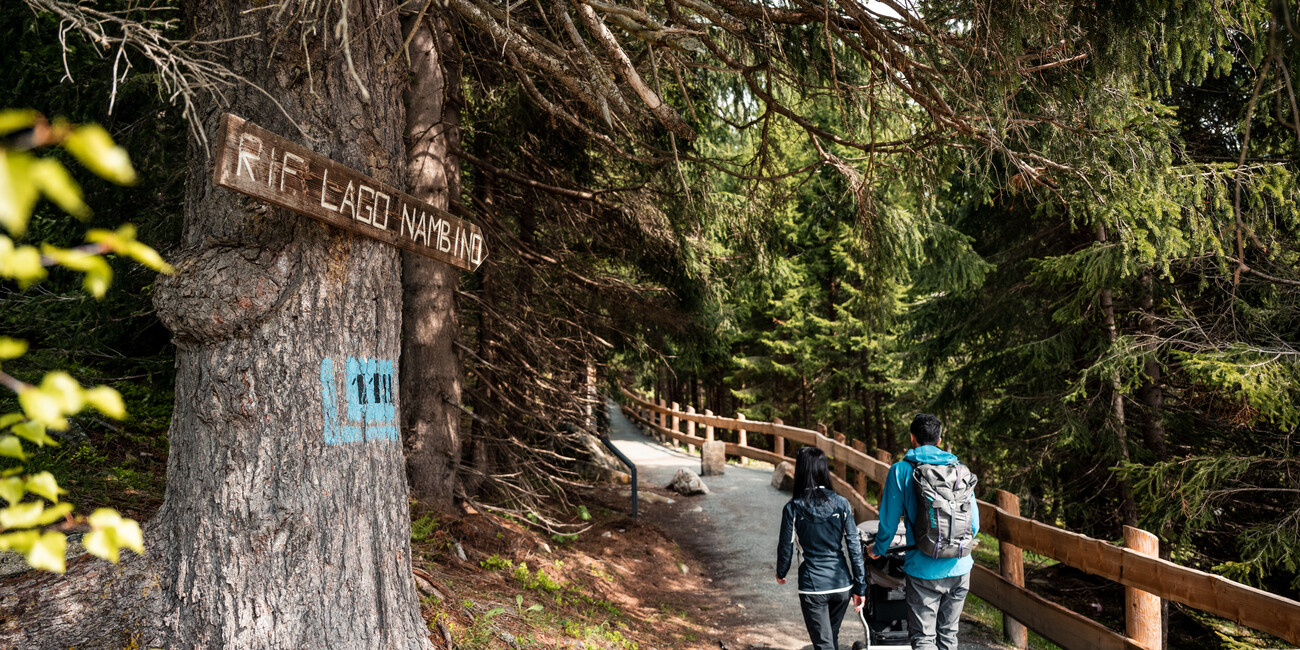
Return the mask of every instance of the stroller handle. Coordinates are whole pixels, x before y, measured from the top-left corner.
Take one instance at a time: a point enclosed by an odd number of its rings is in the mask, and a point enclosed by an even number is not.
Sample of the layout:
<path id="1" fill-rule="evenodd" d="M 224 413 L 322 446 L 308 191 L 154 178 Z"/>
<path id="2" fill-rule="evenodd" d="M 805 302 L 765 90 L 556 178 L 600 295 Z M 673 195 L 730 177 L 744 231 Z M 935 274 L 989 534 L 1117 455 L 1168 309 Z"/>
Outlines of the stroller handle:
<path id="1" fill-rule="evenodd" d="M 898 547 L 894 547 L 887 549 L 886 554 L 897 552 L 904 552 L 916 549 L 918 547 L 914 544 L 910 545 L 902 546 Z"/>

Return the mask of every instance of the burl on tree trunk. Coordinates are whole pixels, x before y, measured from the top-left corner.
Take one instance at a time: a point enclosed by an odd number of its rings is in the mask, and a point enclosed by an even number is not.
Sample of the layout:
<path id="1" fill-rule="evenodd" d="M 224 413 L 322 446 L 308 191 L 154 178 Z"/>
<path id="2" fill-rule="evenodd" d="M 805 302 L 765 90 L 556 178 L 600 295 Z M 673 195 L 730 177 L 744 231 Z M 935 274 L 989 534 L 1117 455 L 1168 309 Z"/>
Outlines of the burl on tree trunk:
<path id="1" fill-rule="evenodd" d="M 114 568 L 97 562 L 75 562 L 67 576 L 29 579 L 20 610 L 0 623 L 0 642 L 24 648 L 123 647 L 131 639 L 144 648 L 431 648 L 411 572 L 408 495 L 400 426 L 401 259 L 396 249 L 211 185 L 213 156 L 196 142 L 191 151 L 183 245 L 175 276 L 159 282 L 154 304 L 177 342 L 175 407 L 164 505 L 146 528 L 147 556 Z M 400 50 L 402 34 L 392 0 L 354 0 L 346 4 L 355 79 L 334 36 L 338 4 L 309 2 L 299 9 L 330 7 L 329 24 L 305 35 L 286 21 L 298 11 L 250 11 L 265 4 L 251 0 L 192 0 L 185 6 L 197 39 L 216 41 L 233 69 L 266 90 L 270 96 L 244 86 L 227 92 L 229 108 L 210 103 L 199 110 L 210 145 L 214 145 L 222 112 L 228 110 L 355 169 L 400 188 L 405 180 L 403 65 L 381 67 Z"/>

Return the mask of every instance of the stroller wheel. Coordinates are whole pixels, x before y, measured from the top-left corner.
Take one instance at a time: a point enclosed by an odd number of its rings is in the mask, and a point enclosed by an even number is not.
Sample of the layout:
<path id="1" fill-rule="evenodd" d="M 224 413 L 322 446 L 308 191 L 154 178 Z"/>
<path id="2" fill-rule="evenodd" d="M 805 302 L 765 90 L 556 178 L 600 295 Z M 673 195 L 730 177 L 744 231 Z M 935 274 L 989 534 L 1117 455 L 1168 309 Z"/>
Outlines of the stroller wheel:
<path id="1" fill-rule="evenodd" d="M 855 641 L 852 647 L 852 650 L 864 650 L 868 647 L 861 641 Z"/>

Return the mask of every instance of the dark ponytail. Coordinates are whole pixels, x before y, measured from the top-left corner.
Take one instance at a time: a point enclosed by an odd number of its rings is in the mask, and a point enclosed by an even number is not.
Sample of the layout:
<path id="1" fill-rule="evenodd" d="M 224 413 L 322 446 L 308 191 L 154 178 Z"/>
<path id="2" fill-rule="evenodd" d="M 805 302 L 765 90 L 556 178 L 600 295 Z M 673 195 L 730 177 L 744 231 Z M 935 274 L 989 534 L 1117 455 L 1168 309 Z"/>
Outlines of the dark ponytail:
<path id="1" fill-rule="evenodd" d="M 828 499 L 830 476 L 826 454 L 818 448 L 809 446 L 801 449 L 797 454 L 793 487 L 793 500 L 799 500 L 810 499 L 818 501 L 824 501 Z M 826 486 L 826 490 L 818 489 Z"/>

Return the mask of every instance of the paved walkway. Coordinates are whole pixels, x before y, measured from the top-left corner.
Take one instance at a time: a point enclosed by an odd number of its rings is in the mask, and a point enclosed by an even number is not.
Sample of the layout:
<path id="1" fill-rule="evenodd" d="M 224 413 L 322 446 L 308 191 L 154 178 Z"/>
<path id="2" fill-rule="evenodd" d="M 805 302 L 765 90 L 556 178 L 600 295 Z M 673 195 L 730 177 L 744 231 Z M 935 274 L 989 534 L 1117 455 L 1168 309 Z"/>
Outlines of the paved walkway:
<path id="1" fill-rule="evenodd" d="M 709 574 L 729 599 L 718 604 L 728 608 L 721 623 L 733 630 L 740 647 L 810 650 L 793 579 L 782 587 L 775 582 L 775 560 L 780 511 L 790 497 L 770 486 L 771 470 L 728 464 L 725 476 L 705 478 L 711 493 L 703 496 L 674 498 L 674 504 L 647 504 L 642 507 L 643 516 L 661 527 L 683 547 L 709 567 Z M 637 466 L 640 485 L 665 486 L 679 468 L 700 469 L 699 458 L 665 446 L 642 434 L 615 404 L 610 404 L 610 436 L 618 448 Z M 863 637 L 859 621 L 846 617 L 841 630 L 841 646 L 846 649 Z M 961 650 L 988 650 L 986 646 L 962 643 Z"/>

